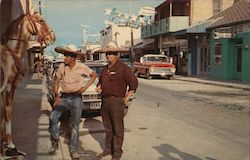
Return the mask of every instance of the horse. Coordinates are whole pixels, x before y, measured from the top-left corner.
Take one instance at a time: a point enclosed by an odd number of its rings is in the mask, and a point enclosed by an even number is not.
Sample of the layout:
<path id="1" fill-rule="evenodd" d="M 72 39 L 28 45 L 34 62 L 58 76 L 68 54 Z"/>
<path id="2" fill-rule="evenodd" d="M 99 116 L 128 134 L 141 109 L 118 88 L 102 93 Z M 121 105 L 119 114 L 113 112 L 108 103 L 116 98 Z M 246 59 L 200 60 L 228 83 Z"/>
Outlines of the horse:
<path id="1" fill-rule="evenodd" d="M 1 84 L 6 85 L 1 87 L 3 91 L 2 91 L 1 95 L 4 100 L 3 107 L 4 114 L 0 112 L 0 125 L 2 125 L 4 121 L 5 125 L 0 126 L 0 136 L 1 143 L 6 145 L 5 147 L 1 147 L 4 155 L 9 156 L 13 156 L 22 154 L 16 148 L 13 142 L 12 138 L 11 125 L 13 113 L 13 101 L 14 95 L 18 80 L 23 74 L 22 70 L 21 63 L 22 58 L 26 52 L 31 36 L 35 36 L 38 43 L 42 46 L 52 44 L 55 42 L 55 35 L 41 15 L 35 12 L 22 15 L 12 22 L 6 30 L 1 36 L 0 57 L 0 72 L 2 67 L 2 72 L 4 77 L 2 78 L 4 82 Z"/>

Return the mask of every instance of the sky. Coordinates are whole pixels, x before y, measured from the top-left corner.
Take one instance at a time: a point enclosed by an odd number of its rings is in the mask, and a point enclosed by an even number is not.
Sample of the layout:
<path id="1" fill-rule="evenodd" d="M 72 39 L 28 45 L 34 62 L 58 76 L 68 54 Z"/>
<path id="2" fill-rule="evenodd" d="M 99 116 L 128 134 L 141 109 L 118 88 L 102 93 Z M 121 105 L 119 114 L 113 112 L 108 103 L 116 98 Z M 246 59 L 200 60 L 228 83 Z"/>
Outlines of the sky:
<path id="1" fill-rule="evenodd" d="M 105 28 L 104 20 L 109 18 L 109 16 L 104 14 L 104 10 L 107 8 L 111 9 L 115 7 L 118 10 L 124 13 L 129 14 L 131 10 L 134 15 L 138 15 L 138 11 L 143 7 L 152 7 L 154 8 L 164 2 L 164 0 L 41 0 L 42 4 L 42 14 L 45 19 L 49 25 L 55 33 L 57 39 L 54 45 L 46 48 L 51 51 L 56 46 L 61 46 L 69 44 L 74 44 L 79 47 L 81 46 L 83 39 L 83 27 L 80 26 L 81 24 L 90 26 L 89 30 L 89 34 L 97 34 Z M 34 0 L 37 5 L 39 0 Z M 39 10 L 37 6 L 37 12 Z"/>

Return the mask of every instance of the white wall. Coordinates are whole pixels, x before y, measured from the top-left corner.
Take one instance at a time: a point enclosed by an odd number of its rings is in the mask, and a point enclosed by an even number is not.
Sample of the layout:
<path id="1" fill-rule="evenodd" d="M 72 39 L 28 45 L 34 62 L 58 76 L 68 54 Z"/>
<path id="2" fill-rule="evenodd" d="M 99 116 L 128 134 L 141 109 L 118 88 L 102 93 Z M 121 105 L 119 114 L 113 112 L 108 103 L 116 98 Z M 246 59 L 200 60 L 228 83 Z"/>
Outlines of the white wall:
<path id="1" fill-rule="evenodd" d="M 112 25 L 110 25 L 100 32 L 101 36 L 100 34 L 101 46 L 103 47 L 107 46 L 108 43 L 113 41 L 114 42 L 115 42 L 117 38 L 117 43 L 118 47 L 122 47 L 126 46 L 127 43 L 131 44 L 131 28 L 123 25 L 110 24 Z M 141 29 L 139 28 L 137 29 L 133 29 L 133 39 L 141 39 Z M 117 36 L 115 36 L 115 33 L 117 33 Z"/>

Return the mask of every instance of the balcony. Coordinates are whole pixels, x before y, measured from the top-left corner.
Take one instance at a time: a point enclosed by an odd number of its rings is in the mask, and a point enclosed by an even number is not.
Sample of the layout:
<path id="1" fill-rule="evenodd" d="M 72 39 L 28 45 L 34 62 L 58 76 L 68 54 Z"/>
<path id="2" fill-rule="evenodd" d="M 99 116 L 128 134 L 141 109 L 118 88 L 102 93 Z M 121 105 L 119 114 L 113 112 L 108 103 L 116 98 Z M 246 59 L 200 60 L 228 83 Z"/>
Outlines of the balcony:
<path id="1" fill-rule="evenodd" d="M 161 21 L 156 21 L 152 24 L 148 25 L 142 27 L 141 32 L 142 38 L 151 38 L 151 37 L 159 35 L 170 32 L 176 32 L 176 31 L 184 29 L 188 27 L 189 25 L 189 17 L 187 16 L 172 16 L 167 18 L 166 18 L 159 20 Z"/>

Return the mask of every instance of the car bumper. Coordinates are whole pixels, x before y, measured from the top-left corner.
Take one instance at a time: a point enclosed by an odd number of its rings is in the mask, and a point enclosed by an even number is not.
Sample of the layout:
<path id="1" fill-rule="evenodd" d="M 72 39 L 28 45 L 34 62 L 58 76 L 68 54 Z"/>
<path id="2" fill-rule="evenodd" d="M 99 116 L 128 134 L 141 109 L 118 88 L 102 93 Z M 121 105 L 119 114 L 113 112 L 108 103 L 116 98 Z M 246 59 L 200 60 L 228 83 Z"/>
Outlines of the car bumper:
<path id="1" fill-rule="evenodd" d="M 161 77 L 168 76 L 172 76 L 176 73 L 172 72 L 150 72 L 148 73 L 152 76 L 163 76 Z"/>

